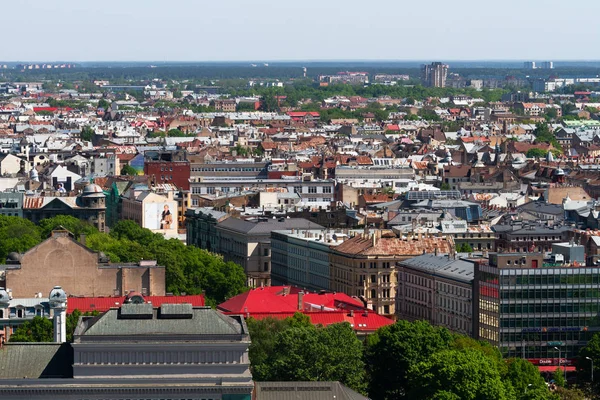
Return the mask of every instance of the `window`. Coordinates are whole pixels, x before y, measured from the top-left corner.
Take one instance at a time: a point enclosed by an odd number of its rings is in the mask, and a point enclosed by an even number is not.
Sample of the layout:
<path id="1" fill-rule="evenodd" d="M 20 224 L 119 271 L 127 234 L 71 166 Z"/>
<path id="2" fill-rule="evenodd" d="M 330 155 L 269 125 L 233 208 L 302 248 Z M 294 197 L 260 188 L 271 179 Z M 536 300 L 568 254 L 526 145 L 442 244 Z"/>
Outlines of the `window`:
<path id="1" fill-rule="evenodd" d="M 332 188 L 330 186 L 327 186 L 323 187 L 323 193 L 332 193 Z"/>
<path id="2" fill-rule="evenodd" d="M 317 198 L 308 198 L 308 202 L 317 202 Z"/>
<path id="3" fill-rule="evenodd" d="M 317 193 L 317 187 L 315 186 L 309 186 L 308 189 L 308 193 Z"/>
<path id="4" fill-rule="evenodd" d="M 263 255 L 267 257 L 269 256 L 269 249 L 267 248 L 265 248 L 263 252 Z"/>
<path id="5" fill-rule="evenodd" d="M 264 271 L 267 272 L 269 271 L 269 264 L 268 262 L 264 262 Z"/>
<path id="6" fill-rule="evenodd" d="M 375 275 L 371 275 L 371 283 L 377 283 L 377 276 Z"/>
<path id="7" fill-rule="evenodd" d="M 199 202 L 198 203 L 198 199 L 194 198 L 192 200 L 192 206 L 198 206 Z"/>
<path id="8" fill-rule="evenodd" d="M 23 318 L 24 314 L 24 310 L 22 309 L 18 309 L 17 312 L 17 318 Z"/>
<path id="9" fill-rule="evenodd" d="M 295 186 L 294 188 L 294 192 L 297 193 L 302 193 L 302 187 L 300 186 Z"/>
<path id="10" fill-rule="evenodd" d="M 370 294 L 370 298 L 377 298 L 377 294 L 375 289 L 371 289 Z"/>
<path id="11" fill-rule="evenodd" d="M 384 305 L 383 308 L 384 314 L 390 314 L 390 310 L 389 305 Z"/>

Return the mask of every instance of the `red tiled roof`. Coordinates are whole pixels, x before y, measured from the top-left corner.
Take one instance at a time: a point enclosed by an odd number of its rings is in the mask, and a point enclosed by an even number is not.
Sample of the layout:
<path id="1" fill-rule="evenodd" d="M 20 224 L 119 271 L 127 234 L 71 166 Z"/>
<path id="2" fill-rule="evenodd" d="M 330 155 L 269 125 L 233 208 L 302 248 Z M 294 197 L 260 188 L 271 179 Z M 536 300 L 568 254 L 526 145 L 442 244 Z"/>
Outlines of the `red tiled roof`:
<path id="1" fill-rule="evenodd" d="M 308 316 L 312 324 L 326 326 L 338 323 L 348 322 L 353 327 L 355 331 L 360 331 L 373 332 L 382 327 L 395 323 L 390 319 L 368 310 L 366 315 L 362 312 L 358 311 L 351 313 L 347 311 L 330 311 L 326 312 L 318 311 L 316 312 L 303 312 L 303 314 Z M 244 315 L 260 320 L 268 318 L 272 318 L 280 320 L 292 317 L 295 312 L 275 312 L 253 313 L 249 312 Z M 236 314 L 234 313 L 225 313 L 228 314 Z"/>
<path id="2" fill-rule="evenodd" d="M 217 308 L 222 311 L 238 313 L 259 313 L 290 312 L 292 314 L 300 309 L 305 310 L 317 310 L 323 307 L 329 311 L 337 311 L 347 309 L 361 310 L 365 308 L 362 302 L 343 293 L 333 293 L 329 292 L 321 293 L 304 293 L 302 296 L 302 304 L 299 308 L 299 294 L 301 290 L 295 287 L 273 286 L 253 289 L 232 298 L 219 305 Z"/>
<path id="3" fill-rule="evenodd" d="M 125 301 L 126 296 L 121 296 L 119 297 L 70 297 L 67 302 L 67 313 L 70 314 L 76 309 L 82 312 L 89 312 L 96 311 L 103 312 L 107 311 L 111 308 L 118 307 Z M 205 301 L 203 295 L 192 295 L 188 296 L 144 296 L 144 300 L 157 308 L 163 304 L 178 304 L 189 303 L 193 306 L 205 306 Z"/>
<path id="4" fill-rule="evenodd" d="M 313 117 L 318 117 L 320 116 L 319 112 L 298 112 L 291 111 L 286 114 L 291 117 L 299 117 L 301 118 L 309 115 Z"/>
<path id="5" fill-rule="evenodd" d="M 54 112 L 59 111 L 57 110 L 64 111 L 72 111 L 73 109 L 69 107 L 60 107 L 62 108 L 56 107 L 34 107 L 33 110 L 35 112 L 43 111 Z"/>

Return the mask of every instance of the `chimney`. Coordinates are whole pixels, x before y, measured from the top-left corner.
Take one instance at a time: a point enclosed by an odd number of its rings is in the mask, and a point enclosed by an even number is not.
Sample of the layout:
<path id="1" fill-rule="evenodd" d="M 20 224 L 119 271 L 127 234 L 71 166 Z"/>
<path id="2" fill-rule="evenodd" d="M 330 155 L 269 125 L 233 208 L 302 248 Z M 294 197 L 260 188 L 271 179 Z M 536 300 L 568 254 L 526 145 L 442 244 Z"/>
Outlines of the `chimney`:
<path id="1" fill-rule="evenodd" d="M 304 292 L 302 291 L 298 293 L 298 311 L 302 311 L 303 309 L 303 300 Z"/>
<path id="2" fill-rule="evenodd" d="M 81 235 L 80 233 L 80 240 L 79 240 L 82 245 L 87 247 L 86 244 L 86 235 L 82 233 Z"/>
<path id="3" fill-rule="evenodd" d="M 354 310 L 351 310 L 350 313 L 350 317 L 354 317 Z"/>
<path id="4" fill-rule="evenodd" d="M 436 246 L 434 250 L 434 255 L 437 256 L 438 256 L 438 247 Z"/>

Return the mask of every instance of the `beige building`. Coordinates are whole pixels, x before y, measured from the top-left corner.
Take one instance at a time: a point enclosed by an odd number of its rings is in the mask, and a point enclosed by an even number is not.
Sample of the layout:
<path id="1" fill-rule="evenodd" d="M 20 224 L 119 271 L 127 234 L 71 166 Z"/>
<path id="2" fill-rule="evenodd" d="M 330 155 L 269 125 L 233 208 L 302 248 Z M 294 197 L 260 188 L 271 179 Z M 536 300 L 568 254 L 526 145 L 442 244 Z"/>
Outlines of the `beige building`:
<path id="1" fill-rule="evenodd" d="M 454 250 L 454 244 L 451 238 L 439 237 L 411 236 L 404 238 L 398 238 L 392 232 L 382 234 L 382 230 L 369 234 L 359 234 L 332 248 L 330 278 L 331 290 L 342 292 L 352 296 L 357 296 L 365 300 L 368 308 L 372 309 L 379 314 L 392 316 L 396 313 L 395 304 L 397 285 L 398 281 L 396 267 L 397 262 L 425 253 L 433 253 L 437 251 L 447 254 Z"/>
<path id="2" fill-rule="evenodd" d="M 109 296 L 122 296 L 128 291 L 134 290 L 146 295 L 165 295 L 165 268 L 156 265 L 156 261 L 143 261 L 138 264 L 123 263 L 119 264 L 111 263 L 103 253 L 94 252 L 81 243 L 75 241 L 68 231 L 54 231 L 50 238 L 22 254 L 10 253 L 5 265 L 0 265 L 0 286 L 10 289 L 14 298 L 29 298 L 40 293 L 47 293 L 56 285 L 60 285 L 69 295 L 90 297 Z"/>
<path id="3" fill-rule="evenodd" d="M 149 229 L 154 232 L 163 234 L 167 237 L 176 237 L 178 232 L 178 225 L 179 207 L 178 202 L 174 198 L 173 192 L 169 191 L 162 195 L 156 193 L 148 189 L 147 185 L 136 185 L 128 190 L 124 195 L 122 199 L 122 211 L 121 215 L 123 219 L 132 220 L 144 228 Z"/>

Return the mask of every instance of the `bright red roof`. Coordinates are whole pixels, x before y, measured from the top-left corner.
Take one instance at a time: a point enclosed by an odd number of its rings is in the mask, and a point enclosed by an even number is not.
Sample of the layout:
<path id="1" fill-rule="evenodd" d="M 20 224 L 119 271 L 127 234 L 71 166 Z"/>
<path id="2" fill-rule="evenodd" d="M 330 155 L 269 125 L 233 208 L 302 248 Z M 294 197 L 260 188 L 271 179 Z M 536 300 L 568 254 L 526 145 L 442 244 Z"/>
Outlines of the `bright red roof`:
<path id="1" fill-rule="evenodd" d="M 319 112 L 307 112 L 301 111 L 303 112 L 297 112 L 291 111 L 286 114 L 291 117 L 304 117 L 308 115 L 315 117 L 319 117 L 320 116 Z"/>
<path id="2" fill-rule="evenodd" d="M 303 314 L 308 316 L 312 324 L 326 326 L 334 324 L 347 322 L 352 326 L 355 331 L 372 332 L 384 326 L 390 325 L 394 323 L 391 319 L 377 314 L 371 311 L 364 312 L 358 311 L 353 312 L 343 311 L 318 311 L 316 312 L 303 312 Z M 260 320 L 267 318 L 272 318 L 281 320 L 292 317 L 295 312 L 275 312 L 253 313 L 249 312 L 242 315 L 251 317 Z M 234 313 L 225 313 L 228 314 L 236 314 Z"/>
<path id="3" fill-rule="evenodd" d="M 364 310 L 364 304 L 359 300 L 343 293 L 322 292 L 320 293 L 303 293 L 301 301 L 299 298 L 300 289 L 295 287 L 283 286 L 273 286 L 253 289 L 232 298 L 219 305 L 218 309 L 226 312 L 243 313 L 273 313 L 284 312 L 293 313 L 297 311 L 314 311 L 323 309 L 327 311 L 352 310 Z"/>
<path id="4" fill-rule="evenodd" d="M 112 308 L 121 306 L 127 297 L 128 296 L 122 296 L 118 297 L 70 297 L 67 302 L 67 313 L 70 314 L 76 309 L 82 312 L 90 312 L 95 311 L 104 312 Z M 152 303 L 153 306 L 158 307 L 163 304 L 177 304 L 188 303 L 193 305 L 191 306 L 204 306 L 205 303 L 203 295 L 190 295 L 188 296 L 145 296 L 144 299 L 147 303 Z"/>
<path id="5" fill-rule="evenodd" d="M 73 109 L 69 107 L 60 108 L 58 107 L 34 107 L 33 110 L 34 112 L 45 111 L 51 112 L 55 112 L 59 110 L 64 111 L 72 111 Z"/>

